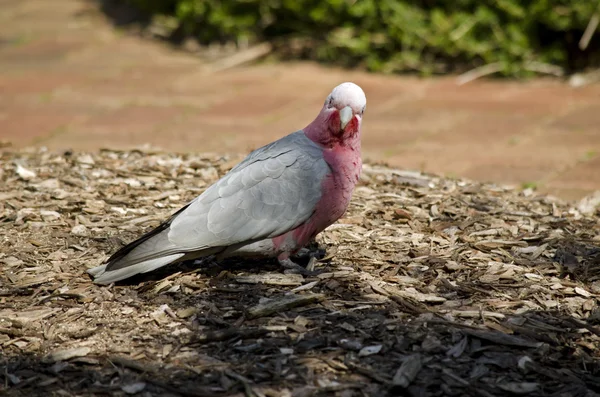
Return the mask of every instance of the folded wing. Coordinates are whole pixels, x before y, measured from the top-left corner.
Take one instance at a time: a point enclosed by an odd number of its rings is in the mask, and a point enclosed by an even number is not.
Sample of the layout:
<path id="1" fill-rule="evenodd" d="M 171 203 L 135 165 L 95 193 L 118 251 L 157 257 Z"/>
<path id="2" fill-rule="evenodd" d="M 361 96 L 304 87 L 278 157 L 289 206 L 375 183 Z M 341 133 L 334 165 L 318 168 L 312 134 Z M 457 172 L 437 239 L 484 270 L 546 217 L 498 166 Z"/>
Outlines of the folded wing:
<path id="1" fill-rule="evenodd" d="M 299 226 L 310 218 L 322 193 L 321 186 L 323 180 L 330 170 L 322 155 L 322 149 L 307 138 L 301 130 L 253 152 L 221 179 L 163 224 L 117 252 L 109 259 L 107 264 L 90 270 L 91 274 L 96 275 L 95 282 L 108 283 L 123 279 L 138 273 L 150 271 L 170 263 L 188 253 L 195 252 L 210 254 L 215 253 L 231 245 L 275 237 Z"/>

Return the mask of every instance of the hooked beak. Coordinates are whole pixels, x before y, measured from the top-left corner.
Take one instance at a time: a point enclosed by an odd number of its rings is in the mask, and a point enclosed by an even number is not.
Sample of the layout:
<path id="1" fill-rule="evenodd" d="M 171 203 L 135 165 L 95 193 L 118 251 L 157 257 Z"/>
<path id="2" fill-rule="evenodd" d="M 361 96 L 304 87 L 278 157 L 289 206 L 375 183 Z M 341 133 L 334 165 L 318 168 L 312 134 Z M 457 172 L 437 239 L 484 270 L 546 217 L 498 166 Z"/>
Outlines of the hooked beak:
<path id="1" fill-rule="evenodd" d="M 343 131 L 352 118 L 353 116 L 353 112 L 351 106 L 347 106 L 345 107 L 339 111 L 340 119 L 340 129 Z"/>

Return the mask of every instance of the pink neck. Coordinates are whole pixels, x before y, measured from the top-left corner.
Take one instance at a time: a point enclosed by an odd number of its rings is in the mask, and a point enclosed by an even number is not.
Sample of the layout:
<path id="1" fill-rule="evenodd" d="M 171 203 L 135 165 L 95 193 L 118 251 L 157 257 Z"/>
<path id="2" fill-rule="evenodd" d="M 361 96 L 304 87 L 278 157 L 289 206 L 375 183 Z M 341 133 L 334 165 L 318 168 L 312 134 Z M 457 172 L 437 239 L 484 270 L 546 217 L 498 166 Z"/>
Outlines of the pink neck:
<path id="1" fill-rule="evenodd" d="M 326 127 L 323 126 L 328 126 L 327 114 L 320 112 L 316 118 L 307 126 L 303 130 L 306 136 L 314 142 L 319 144 L 323 146 L 328 146 L 327 143 L 328 140 Z"/>
<path id="2" fill-rule="evenodd" d="M 314 142 L 325 148 L 331 149 L 335 147 L 347 148 L 351 150 L 360 153 L 361 146 L 360 137 L 360 123 L 354 127 L 357 132 L 341 135 L 329 131 L 330 125 L 329 115 L 322 111 L 310 124 L 303 129 L 306 136 Z"/>

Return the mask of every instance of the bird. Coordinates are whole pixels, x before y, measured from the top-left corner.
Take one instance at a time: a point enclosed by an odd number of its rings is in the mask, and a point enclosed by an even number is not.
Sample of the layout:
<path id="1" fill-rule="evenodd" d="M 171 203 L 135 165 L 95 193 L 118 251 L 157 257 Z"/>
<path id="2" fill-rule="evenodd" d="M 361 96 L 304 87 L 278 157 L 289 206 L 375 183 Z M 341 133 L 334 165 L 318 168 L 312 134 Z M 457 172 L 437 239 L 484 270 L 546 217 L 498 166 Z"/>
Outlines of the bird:
<path id="1" fill-rule="evenodd" d="M 281 265 L 288 268 L 298 266 L 290 258 L 311 241 L 314 237 L 343 216 L 347 209 L 362 169 L 361 150 L 361 125 L 366 106 L 366 96 L 361 87 L 351 82 L 345 82 L 335 87 L 327 97 L 322 108 L 314 120 L 305 127 L 253 151 L 242 161 L 202 193 L 155 228 L 118 250 L 103 264 L 86 270 L 95 284 L 106 285 L 129 278 L 140 273 L 147 273 L 172 263 L 212 256 L 218 261 L 229 257 L 252 258 L 276 258 Z"/>

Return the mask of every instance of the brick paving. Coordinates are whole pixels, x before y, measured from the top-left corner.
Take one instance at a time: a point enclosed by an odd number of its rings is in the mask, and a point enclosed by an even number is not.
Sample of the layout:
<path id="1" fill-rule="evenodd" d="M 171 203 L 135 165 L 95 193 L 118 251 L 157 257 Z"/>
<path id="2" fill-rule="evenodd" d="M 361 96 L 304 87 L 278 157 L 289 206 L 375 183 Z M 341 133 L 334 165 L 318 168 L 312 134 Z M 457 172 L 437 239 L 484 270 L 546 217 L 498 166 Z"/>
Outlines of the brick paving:
<path id="1" fill-rule="evenodd" d="M 323 67 L 309 63 L 264 64 L 209 73 L 197 57 L 156 42 L 132 36 L 114 27 L 97 9 L 96 3 L 80 0 L 0 0 L 0 140 L 10 141 L 13 146 L 43 145 L 55 149 L 96 149 L 102 147 L 131 147 L 148 144 L 175 151 L 246 152 L 307 124 L 316 113 L 330 89 L 342 81 L 352 80 L 362 86 L 368 97 L 363 144 L 365 158 L 400 167 L 501 183 L 537 185 L 540 190 L 568 199 L 578 199 L 600 188 L 600 85 L 595 85 L 574 89 L 559 81 L 548 79 L 537 79 L 525 82 L 480 80 L 458 87 L 452 77 L 421 79 L 411 77 L 385 76 Z"/>

